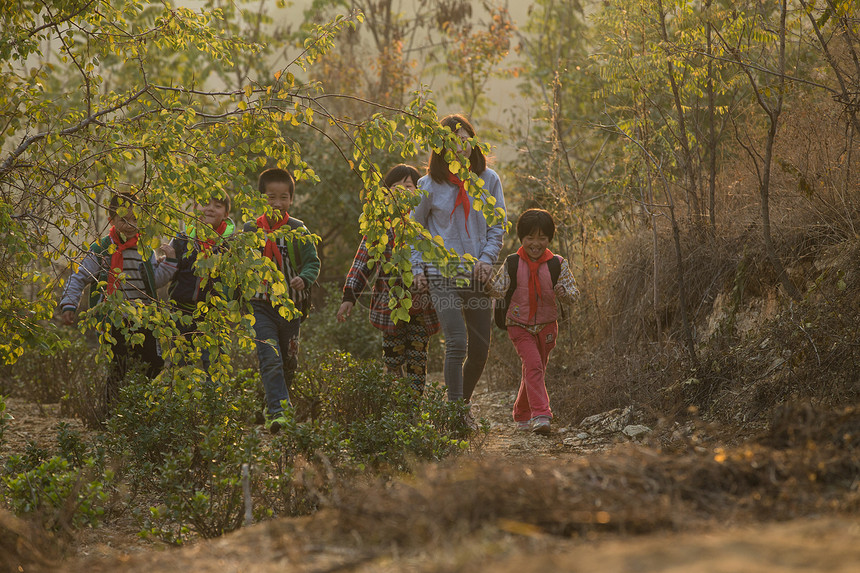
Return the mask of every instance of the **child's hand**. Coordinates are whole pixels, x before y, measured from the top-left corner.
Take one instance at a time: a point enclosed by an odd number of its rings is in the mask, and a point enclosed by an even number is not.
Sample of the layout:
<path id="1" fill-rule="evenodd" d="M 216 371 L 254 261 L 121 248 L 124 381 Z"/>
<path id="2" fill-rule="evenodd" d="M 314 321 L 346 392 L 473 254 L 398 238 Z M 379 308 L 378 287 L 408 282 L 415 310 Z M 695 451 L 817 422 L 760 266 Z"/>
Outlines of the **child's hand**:
<path id="1" fill-rule="evenodd" d="M 348 317 L 349 317 L 354 306 L 354 303 L 348 301 L 344 301 L 339 308 L 337 312 L 336 317 L 338 322 L 345 322 Z"/>
<path id="2" fill-rule="evenodd" d="M 305 287 L 305 283 L 303 278 L 297 276 L 292 279 L 289 284 L 292 289 L 296 291 L 303 291 Z"/>
<path id="3" fill-rule="evenodd" d="M 75 311 L 71 310 L 63 311 L 60 316 L 62 320 L 65 325 L 71 325 L 74 323 L 75 315 Z"/>
<path id="4" fill-rule="evenodd" d="M 560 283 L 559 283 L 554 286 L 554 291 L 557 296 L 564 296 L 566 293 L 566 291 L 564 287 L 565 286 Z"/>
<path id="5" fill-rule="evenodd" d="M 167 258 L 176 259 L 176 252 L 173 246 L 169 243 L 164 243 L 158 248 Z"/>
<path id="6" fill-rule="evenodd" d="M 429 291 L 428 282 L 425 274 L 421 273 L 414 276 L 412 287 L 417 293 L 421 293 Z"/>
<path id="7" fill-rule="evenodd" d="M 477 280 L 483 284 L 486 284 L 492 277 L 493 271 L 493 267 L 488 263 L 481 261 L 477 261 L 474 266 L 474 275 Z"/>

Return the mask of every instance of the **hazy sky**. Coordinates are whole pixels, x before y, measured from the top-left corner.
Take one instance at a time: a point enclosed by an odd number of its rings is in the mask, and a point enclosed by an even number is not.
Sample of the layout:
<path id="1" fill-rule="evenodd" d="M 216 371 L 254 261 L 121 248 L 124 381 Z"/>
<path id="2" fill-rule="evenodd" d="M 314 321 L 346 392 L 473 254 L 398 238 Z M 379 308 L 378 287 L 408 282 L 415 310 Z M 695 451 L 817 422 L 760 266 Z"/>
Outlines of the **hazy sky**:
<path id="1" fill-rule="evenodd" d="M 490 123 L 505 124 L 512 122 L 512 117 L 519 118 L 526 112 L 524 102 L 517 95 L 515 87 L 518 80 L 513 79 L 509 80 L 491 79 L 487 91 L 493 94 L 496 102 L 490 111 L 482 117 L 475 118 L 477 128 L 481 137 L 494 145 L 494 153 L 499 160 L 512 156 L 515 151 L 509 142 L 509 138 L 493 132 Z M 289 6 L 283 9 L 274 8 L 275 0 L 269 0 L 271 5 L 270 14 L 277 20 L 283 18 L 298 21 L 302 18 L 303 11 L 312 4 L 312 0 L 296 0 Z M 447 105 L 443 100 L 445 94 L 441 92 L 445 77 L 420 77 L 420 84 L 428 85 L 433 89 L 441 115 L 462 111 Z M 525 22 L 532 2 L 528 1 L 514 0 L 507 5 L 515 25 Z M 405 10 L 413 0 L 393 0 L 393 10 Z M 479 2 L 472 1 L 474 6 L 480 6 Z M 191 6 L 195 2 L 187 2 L 186 5 Z M 509 57 L 509 63 L 513 58 Z M 512 45 L 516 43 L 515 38 Z"/>

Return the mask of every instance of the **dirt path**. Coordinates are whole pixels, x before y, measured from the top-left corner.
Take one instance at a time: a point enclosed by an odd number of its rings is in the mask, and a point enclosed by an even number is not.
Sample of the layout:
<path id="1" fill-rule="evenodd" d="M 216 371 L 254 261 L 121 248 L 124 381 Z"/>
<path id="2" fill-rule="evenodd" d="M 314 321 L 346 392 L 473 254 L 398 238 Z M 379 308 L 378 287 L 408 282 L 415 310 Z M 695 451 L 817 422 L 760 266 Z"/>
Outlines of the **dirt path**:
<path id="1" fill-rule="evenodd" d="M 450 524 L 451 538 L 429 537 L 427 544 L 358 541 L 375 537 L 373 530 L 358 530 L 346 535 L 337 532 L 338 514 L 326 510 L 312 517 L 269 520 L 213 540 L 201 541 L 177 550 L 137 539 L 134 523 L 113 523 L 111 528 L 80 531 L 77 556 L 43 570 L 74 573 L 195 571 L 200 572 L 313 572 L 486 571 L 519 573 L 525 571 L 617 572 L 752 573 L 814 572 L 843 573 L 860 571 L 860 524 L 855 516 L 808 518 L 769 523 L 729 522 L 694 522 L 688 531 L 664 531 L 635 535 L 615 532 L 568 536 L 550 535 L 532 524 L 502 521 L 488 523 L 467 534 L 457 535 L 458 525 Z M 569 429 L 554 427 L 551 435 L 544 437 L 517 431 L 510 417 L 513 396 L 508 392 L 479 390 L 475 397 L 479 417 L 489 421 L 490 432 L 466 458 L 503 458 L 514 468 L 522 458 L 532 464 L 561 465 L 575 462 L 583 453 L 563 444 Z M 60 419 L 56 407 L 40 407 L 12 399 L 8 409 L 15 418 L 7 430 L 7 443 L 0 455 L 22 450 L 28 442 L 46 443 L 56 436 L 55 425 L 61 420 L 80 430 L 77 421 Z M 623 456 L 623 450 L 606 450 L 605 456 Z"/>

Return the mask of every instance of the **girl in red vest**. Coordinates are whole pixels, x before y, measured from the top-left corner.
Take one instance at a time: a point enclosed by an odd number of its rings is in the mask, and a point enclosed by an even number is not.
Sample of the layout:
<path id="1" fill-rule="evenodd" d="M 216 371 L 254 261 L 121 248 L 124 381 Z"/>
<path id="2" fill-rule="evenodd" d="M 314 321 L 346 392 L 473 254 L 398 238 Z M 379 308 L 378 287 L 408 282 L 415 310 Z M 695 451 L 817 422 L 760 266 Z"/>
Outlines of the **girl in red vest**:
<path id="1" fill-rule="evenodd" d="M 545 376 L 549 353 L 555 347 L 558 331 L 556 299 L 564 303 L 571 303 L 579 293 L 568 262 L 562 257 L 551 252 L 548 246 L 554 235 L 555 225 L 551 215 L 543 209 L 529 209 L 520 215 L 516 229 L 522 245 L 516 253 L 511 255 L 487 286 L 487 291 L 493 298 L 504 298 L 509 300 L 504 324 L 522 362 L 522 375 L 519 390 L 513 409 L 513 417 L 518 429 L 544 435 L 549 434 L 552 415 L 545 383 Z"/>

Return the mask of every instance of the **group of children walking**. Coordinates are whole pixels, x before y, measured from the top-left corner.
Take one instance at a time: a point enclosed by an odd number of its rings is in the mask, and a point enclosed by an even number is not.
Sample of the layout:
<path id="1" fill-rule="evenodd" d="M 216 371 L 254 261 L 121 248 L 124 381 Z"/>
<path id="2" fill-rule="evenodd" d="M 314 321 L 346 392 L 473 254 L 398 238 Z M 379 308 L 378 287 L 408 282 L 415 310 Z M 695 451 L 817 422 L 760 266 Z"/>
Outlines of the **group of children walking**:
<path id="1" fill-rule="evenodd" d="M 493 267 L 501 252 L 506 220 L 489 223 L 468 192 L 470 180 L 461 180 L 449 167 L 454 163 L 468 166 L 499 209 L 506 210 L 500 179 L 475 142 L 476 133 L 470 122 L 460 114 L 443 117 L 441 124 L 459 138 L 456 150 L 432 151 L 427 174 L 422 177 L 414 167 L 401 164 L 392 168 L 383 179 L 387 188 L 421 189 L 422 199 L 409 216 L 460 256 L 460 263 L 446 270 L 424 259 L 422 252 L 413 248 L 410 321 L 393 321 L 389 304 L 391 287 L 405 287 L 401 277 L 385 273 L 383 264 L 372 264 L 366 237 L 362 238 L 347 276 L 336 320 L 344 322 L 374 276 L 369 315 L 371 323 L 382 332 L 382 356 L 386 371 L 400 373 L 419 395 L 424 389 L 429 339 L 441 329 L 445 340 L 444 377 L 448 400 L 469 403 L 488 356 L 494 312 L 494 299 L 507 302 L 499 324 L 506 329 L 522 362 L 522 376 L 512 415 L 518 429 L 548 435 L 552 416 L 545 381 L 547 361 L 558 335 L 556 301 L 571 303 L 578 293 L 568 262 L 548 249 L 556 228 L 551 215 L 546 210 L 530 209 L 520 215 L 515 229 L 522 246 L 494 273 Z M 116 195 L 109 204 L 110 229 L 108 235 L 94 244 L 68 283 L 60 304 L 62 320 L 72 325 L 84 287 L 97 282 L 91 306 L 115 295 L 140 304 L 156 299 L 156 291 L 167 284 L 170 301 L 181 311 L 192 315 L 191 323 L 180 328 L 181 335 L 190 336 L 196 329 L 197 305 L 221 287 L 219 282 L 201 278 L 195 271 L 197 260 L 227 248 L 227 240 L 234 232 L 229 195 L 223 194 L 198 207 L 200 229 L 192 228 L 161 247 L 166 257 L 158 258 L 150 248 L 138 247 L 133 195 Z M 310 288 L 320 273 L 320 260 L 303 222 L 289 215 L 296 185 L 289 172 L 275 167 L 261 173 L 257 186 L 270 208 L 266 214 L 244 225 L 243 232 L 264 233 L 266 239 L 260 253 L 284 276 L 289 296 L 299 311 L 299 316 L 283 313 L 265 280 L 258 292 L 248 295 L 255 319 L 254 332 L 270 432 L 278 432 L 297 366 L 300 325 L 308 310 Z M 143 328 L 144 345 L 132 345 L 112 326 L 113 358 L 105 396 L 107 404 L 113 401 L 133 359 L 144 363 L 147 376 L 154 377 L 164 365 L 155 336 Z M 395 238 L 390 228 L 381 263 L 391 260 Z M 463 423 L 476 430 L 477 426 L 468 407 Z M 209 354 L 204 349 L 201 359 L 208 372 Z M 294 233 L 271 235 L 286 226 Z"/>

